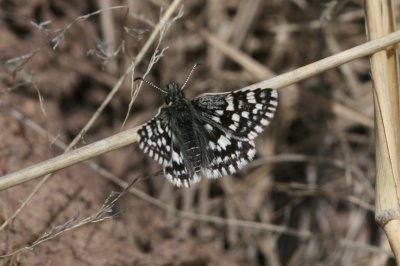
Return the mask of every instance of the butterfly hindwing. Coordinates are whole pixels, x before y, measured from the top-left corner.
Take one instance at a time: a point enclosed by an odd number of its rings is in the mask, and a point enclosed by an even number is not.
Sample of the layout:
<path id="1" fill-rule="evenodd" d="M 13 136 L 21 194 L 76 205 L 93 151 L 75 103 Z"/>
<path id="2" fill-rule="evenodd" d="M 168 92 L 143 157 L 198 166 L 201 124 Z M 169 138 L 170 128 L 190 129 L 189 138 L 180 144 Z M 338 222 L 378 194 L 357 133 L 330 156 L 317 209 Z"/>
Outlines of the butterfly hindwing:
<path id="1" fill-rule="evenodd" d="M 172 143 L 172 152 L 169 160 L 164 167 L 164 173 L 167 179 L 175 185 L 179 187 L 183 186 L 186 187 L 191 187 L 189 186 L 196 183 L 201 179 L 193 170 L 190 166 L 189 162 L 185 161 L 185 158 L 180 148 L 177 140 L 173 138 Z"/>
<path id="2" fill-rule="evenodd" d="M 244 141 L 234 138 L 229 134 L 227 134 L 217 127 L 210 126 L 207 122 L 203 121 L 205 127 L 208 133 L 208 143 L 206 147 L 208 160 L 208 165 L 202 168 L 202 172 L 205 177 L 212 178 L 216 178 L 228 175 L 234 174 L 246 165 L 250 161 L 254 158 L 256 152 L 254 147 L 254 143 L 252 140 Z"/>

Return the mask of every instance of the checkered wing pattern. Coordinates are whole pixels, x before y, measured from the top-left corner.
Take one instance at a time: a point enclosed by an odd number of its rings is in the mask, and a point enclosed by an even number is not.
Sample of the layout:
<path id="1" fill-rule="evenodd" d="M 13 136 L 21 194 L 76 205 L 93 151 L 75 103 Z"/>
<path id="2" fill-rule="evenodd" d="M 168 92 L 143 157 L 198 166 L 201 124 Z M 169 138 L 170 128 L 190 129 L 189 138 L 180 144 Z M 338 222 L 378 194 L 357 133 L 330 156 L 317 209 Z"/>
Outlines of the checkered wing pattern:
<path id="1" fill-rule="evenodd" d="M 172 152 L 172 132 L 170 127 L 169 118 L 166 113 L 162 111 L 163 109 L 161 107 L 159 112 L 155 117 L 145 124 L 138 130 L 139 142 L 139 147 L 144 153 L 148 155 L 152 158 L 157 162 L 165 167 L 171 162 L 169 162 Z"/>
<path id="2" fill-rule="evenodd" d="M 233 174 L 242 168 L 255 157 L 256 152 L 253 140 L 245 141 L 236 139 L 231 135 L 227 134 L 215 126 L 213 129 L 209 131 L 209 141 L 206 149 L 209 163 L 206 167 L 202 168 L 202 172 L 205 177 L 212 178 L 216 178 Z"/>
<path id="3" fill-rule="evenodd" d="M 189 187 L 194 184 L 200 181 L 200 176 L 195 171 L 194 172 L 190 166 L 190 162 L 185 161 L 183 153 L 179 146 L 178 142 L 174 138 L 172 141 L 172 151 L 171 155 L 164 168 L 164 174 L 167 179 L 175 185 L 179 187 L 183 186 L 185 187 Z"/>
<path id="4" fill-rule="evenodd" d="M 179 187 L 183 186 L 188 187 L 192 184 L 196 183 L 200 180 L 200 176 L 195 173 L 190 166 L 190 162 L 186 162 L 181 146 L 177 140 L 176 134 L 178 134 L 179 130 L 178 128 L 171 129 L 171 121 L 170 112 L 164 110 L 166 109 L 161 107 L 159 112 L 155 117 L 145 124 L 138 130 L 139 140 L 139 148 L 146 154 L 163 166 L 164 170 L 164 174 L 167 179 L 175 185 Z"/>
<path id="5" fill-rule="evenodd" d="M 215 178 L 235 173 L 242 168 L 252 160 L 256 154 L 253 139 L 259 135 L 270 122 L 274 115 L 277 105 L 277 91 L 269 89 L 259 89 L 251 91 L 240 91 L 218 94 L 207 94 L 200 96 L 192 101 L 194 107 L 201 118 L 204 127 L 207 134 L 208 143 L 207 146 L 207 152 L 209 160 L 209 166 L 202 169 L 203 175 L 209 178 Z"/>
<path id="6" fill-rule="evenodd" d="M 205 94 L 194 99 L 192 103 L 200 116 L 205 122 L 205 126 L 208 131 L 213 127 L 219 127 L 225 134 L 229 134 L 239 139 L 248 140 L 252 140 L 258 136 L 270 122 L 273 117 L 277 107 L 278 103 L 277 99 L 278 95 L 276 90 L 270 89 L 258 89 L 254 90 L 248 90 L 217 94 Z"/>

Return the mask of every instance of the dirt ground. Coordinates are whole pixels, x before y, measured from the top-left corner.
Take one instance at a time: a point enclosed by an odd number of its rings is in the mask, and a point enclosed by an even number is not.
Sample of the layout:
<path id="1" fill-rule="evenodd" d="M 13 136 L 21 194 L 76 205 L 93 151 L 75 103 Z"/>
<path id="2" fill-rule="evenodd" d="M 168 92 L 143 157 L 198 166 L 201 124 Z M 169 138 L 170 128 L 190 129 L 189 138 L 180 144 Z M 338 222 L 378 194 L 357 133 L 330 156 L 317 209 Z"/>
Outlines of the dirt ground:
<path id="1" fill-rule="evenodd" d="M 162 176 L 153 176 L 160 168 L 155 162 L 140 152 L 136 144 L 131 145 L 54 173 L 28 202 L 18 215 L 4 224 L 17 210 L 42 179 L 37 179 L 0 192 L 0 241 L 2 265 L 328 265 L 395 265 L 385 236 L 374 220 L 374 187 L 375 183 L 373 113 L 369 60 L 363 58 L 280 90 L 280 103 L 278 113 L 270 127 L 257 140 L 256 162 L 237 174 L 215 180 L 205 180 L 190 189 L 176 189 Z M 102 0 L 78 1 L 33 0 L 29 1 L 1 0 L 0 8 L 0 176 L 54 157 L 64 152 L 56 143 L 70 143 L 91 118 L 120 78 L 143 50 L 160 18 L 171 5 L 172 1 L 161 0 L 119 1 Z M 160 39 L 158 34 L 136 67 L 133 76 L 143 76 L 150 65 L 146 79 L 162 87 L 171 81 L 183 83 L 192 66 L 198 62 L 203 65 L 194 74 L 185 95 L 191 98 L 201 93 L 233 90 L 294 69 L 347 49 L 366 41 L 362 0 L 334 1 L 306 0 L 241 1 L 237 0 L 215 1 L 185 1 L 176 8 Z M 129 75 L 119 90 L 91 127 L 79 140 L 76 148 L 110 136 L 122 130 L 133 94 L 131 79 Z M 163 100 L 163 94 L 145 84 L 133 102 L 124 129 L 140 125 L 155 115 Z M 122 191 L 119 181 L 129 182 L 136 177 L 144 177 L 134 184 L 135 193 L 126 193 L 100 220 L 84 221 L 98 212 L 112 192 Z M 151 59 L 155 52 L 163 55 L 153 65 Z"/>

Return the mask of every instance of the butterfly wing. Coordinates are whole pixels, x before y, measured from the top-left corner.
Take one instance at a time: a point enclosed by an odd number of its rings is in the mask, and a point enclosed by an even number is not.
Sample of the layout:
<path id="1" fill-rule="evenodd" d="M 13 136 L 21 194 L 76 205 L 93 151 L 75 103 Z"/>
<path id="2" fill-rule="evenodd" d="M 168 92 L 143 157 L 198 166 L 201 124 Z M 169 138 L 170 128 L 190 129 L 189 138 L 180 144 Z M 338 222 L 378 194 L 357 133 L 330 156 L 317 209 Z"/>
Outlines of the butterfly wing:
<path id="1" fill-rule="evenodd" d="M 208 159 L 208 164 L 202 167 L 202 174 L 209 178 L 216 178 L 233 174 L 235 173 L 246 165 L 254 158 L 256 151 L 252 140 L 245 141 L 234 138 L 220 129 L 216 127 L 211 128 L 207 122 L 203 121 L 205 127 L 208 128 L 208 142 L 206 146 L 206 151 Z"/>
<path id="2" fill-rule="evenodd" d="M 145 124 L 138 130 L 139 142 L 139 148 L 146 154 L 165 167 L 169 162 L 171 158 L 172 150 L 171 143 L 172 145 L 172 135 L 168 116 L 161 107 L 159 113 L 155 117 Z"/>
<path id="3" fill-rule="evenodd" d="M 208 161 L 208 165 L 203 167 L 202 171 L 205 176 L 211 178 L 215 178 L 235 173 L 253 159 L 256 153 L 253 140 L 268 125 L 276 110 L 277 104 L 277 91 L 270 89 L 259 89 L 251 91 L 239 91 L 217 94 L 205 94 L 193 99 L 192 104 L 198 115 L 207 135 L 208 142 L 206 146 Z"/>
<path id="4" fill-rule="evenodd" d="M 177 140 L 173 135 L 172 146 L 172 151 L 170 160 L 167 163 L 164 168 L 164 174 L 166 178 L 176 186 L 181 187 L 181 186 L 188 187 L 200 181 L 200 177 L 193 171 L 189 164 L 191 162 L 185 162 L 183 151 L 181 151 L 180 147 Z"/>
<path id="5" fill-rule="evenodd" d="M 240 90 L 232 92 L 216 94 L 204 94 L 194 99 L 192 103 L 202 119 L 207 122 L 206 127 L 210 126 L 214 126 L 239 139 L 248 140 L 253 140 L 259 135 L 270 122 L 273 117 L 277 107 L 278 101 L 278 95 L 276 90 L 270 89 L 259 89 L 253 90 Z"/>

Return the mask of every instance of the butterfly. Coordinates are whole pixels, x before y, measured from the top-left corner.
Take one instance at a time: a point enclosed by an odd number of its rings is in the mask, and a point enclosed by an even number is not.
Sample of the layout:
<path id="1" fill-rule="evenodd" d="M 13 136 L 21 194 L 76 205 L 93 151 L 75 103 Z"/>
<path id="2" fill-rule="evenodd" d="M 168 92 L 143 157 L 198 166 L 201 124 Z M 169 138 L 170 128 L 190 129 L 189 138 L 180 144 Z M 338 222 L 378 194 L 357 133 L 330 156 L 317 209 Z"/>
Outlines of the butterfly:
<path id="1" fill-rule="evenodd" d="M 142 80 L 165 93 L 165 106 L 161 107 L 157 115 L 138 129 L 139 143 L 139 148 L 160 164 L 163 168 L 165 177 L 177 187 L 189 187 L 200 181 L 201 177 L 216 178 L 236 173 L 253 159 L 256 153 L 254 140 L 270 122 L 274 116 L 278 103 L 278 94 L 276 90 L 267 88 L 259 88 L 251 90 L 239 90 L 231 92 L 203 94 L 191 100 L 185 97 L 183 90 L 196 66 L 195 64 L 182 87 L 173 82 L 169 84 L 163 89 L 141 78 L 135 78 Z"/>

